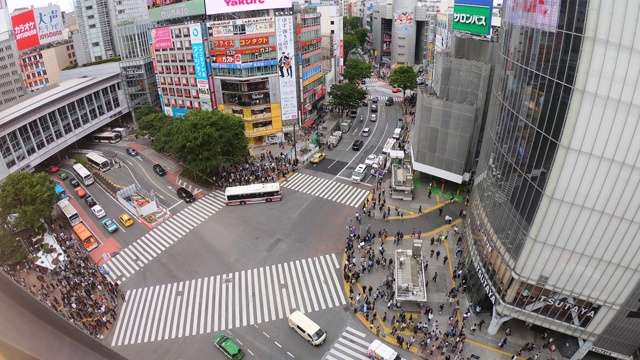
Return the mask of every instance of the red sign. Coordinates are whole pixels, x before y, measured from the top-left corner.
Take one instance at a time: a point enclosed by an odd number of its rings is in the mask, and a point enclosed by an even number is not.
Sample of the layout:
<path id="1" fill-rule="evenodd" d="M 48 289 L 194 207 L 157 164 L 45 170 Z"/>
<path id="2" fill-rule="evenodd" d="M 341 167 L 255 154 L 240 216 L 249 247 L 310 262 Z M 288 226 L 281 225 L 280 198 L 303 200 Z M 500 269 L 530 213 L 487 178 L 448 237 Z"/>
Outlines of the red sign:
<path id="1" fill-rule="evenodd" d="M 264 53 L 277 50 L 275 46 L 265 46 L 265 47 L 246 49 L 241 49 L 219 50 L 211 50 L 210 53 L 212 55 L 228 55 L 245 54 L 260 53 Z"/>
<path id="2" fill-rule="evenodd" d="M 235 47 L 235 44 L 233 40 L 214 40 L 214 47 L 219 48 L 231 48 Z"/>
<path id="3" fill-rule="evenodd" d="M 240 47 L 255 46 L 268 45 L 269 43 L 269 37 L 267 36 L 261 36 L 257 37 L 241 39 L 240 40 Z"/>
<path id="4" fill-rule="evenodd" d="M 218 55 L 212 60 L 216 63 L 233 64 L 240 64 L 242 63 L 242 59 L 240 54 L 235 54 L 237 55 Z"/>
<path id="5" fill-rule="evenodd" d="M 20 51 L 40 45 L 38 30 L 35 20 L 33 10 L 29 10 L 11 17 L 12 24 L 18 49 Z"/>
<path id="6" fill-rule="evenodd" d="M 340 40 L 340 47 L 339 51 L 340 57 L 338 58 L 343 59 L 344 46 L 343 41 L 344 40 Z M 342 71 L 341 72 L 342 74 Z"/>
<path id="7" fill-rule="evenodd" d="M 318 38 L 305 41 L 303 41 L 301 42 L 301 46 L 305 46 L 307 45 L 314 44 L 318 43 L 319 45 L 322 41 L 322 37 L 318 37 Z"/>

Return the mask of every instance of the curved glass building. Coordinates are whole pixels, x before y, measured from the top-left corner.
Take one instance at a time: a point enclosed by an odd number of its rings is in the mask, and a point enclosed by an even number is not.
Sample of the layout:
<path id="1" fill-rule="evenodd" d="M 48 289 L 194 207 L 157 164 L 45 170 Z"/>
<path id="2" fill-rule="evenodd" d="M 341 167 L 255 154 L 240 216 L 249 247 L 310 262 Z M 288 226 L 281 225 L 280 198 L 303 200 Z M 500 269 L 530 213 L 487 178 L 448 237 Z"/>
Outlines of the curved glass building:
<path id="1" fill-rule="evenodd" d="M 470 297 L 481 310 L 493 313 L 488 332 L 495 334 L 503 321 L 514 319 L 561 333 L 577 345 L 564 357 L 581 358 L 591 351 L 619 358 L 629 358 L 640 349 L 640 43 L 640 0 L 554 0 L 550 1 L 506 0 L 503 6 L 499 61 L 496 65 L 490 107 L 465 228 L 467 277 Z"/>

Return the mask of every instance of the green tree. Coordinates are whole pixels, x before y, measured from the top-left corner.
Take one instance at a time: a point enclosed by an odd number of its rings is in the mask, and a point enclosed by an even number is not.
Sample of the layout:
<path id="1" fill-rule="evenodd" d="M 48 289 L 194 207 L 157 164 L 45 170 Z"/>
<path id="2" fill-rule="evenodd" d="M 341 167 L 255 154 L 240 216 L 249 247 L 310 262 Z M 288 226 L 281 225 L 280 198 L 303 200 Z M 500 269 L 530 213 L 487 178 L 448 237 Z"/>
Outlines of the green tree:
<path id="1" fill-rule="evenodd" d="M 55 190 L 55 182 L 45 173 L 20 172 L 9 175 L 0 185 L 0 218 L 6 222 L 6 226 L 10 231 L 14 231 L 22 229 L 31 229 L 37 232 L 44 232 L 46 229 L 41 220 L 49 220 L 54 206 L 57 200 L 57 196 Z M 6 221 L 10 214 L 16 214 L 15 218 L 11 221 Z"/>
<path id="2" fill-rule="evenodd" d="M 364 28 L 359 28 L 354 31 L 354 35 L 358 41 L 358 42 L 360 46 L 364 46 L 365 43 L 367 38 L 369 35 L 368 31 Z"/>
<path id="3" fill-rule="evenodd" d="M 174 127 L 171 131 L 171 155 L 204 177 L 211 179 L 217 175 L 223 164 L 239 165 L 248 155 L 248 143 L 244 131 L 244 124 L 241 118 L 234 115 L 215 111 L 192 110 L 185 115 L 183 119 L 174 121 Z M 160 138 L 164 138 L 167 134 L 163 131 Z"/>
<path id="4" fill-rule="evenodd" d="M 348 62 L 345 68 L 343 76 L 347 81 L 354 83 L 358 83 L 362 80 L 370 77 L 372 69 L 371 65 L 366 62 L 362 60 L 355 59 Z"/>
<path id="5" fill-rule="evenodd" d="M 345 35 L 344 38 L 343 44 L 344 58 L 346 59 L 349 53 L 358 47 L 358 41 L 355 36 L 351 35 Z"/>
<path id="6" fill-rule="evenodd" d="M 148 103 L 144 105 L 137 111 L 136 110 L 135 117 L 137 119 L 141 119 L 149 115 L 154 114 L 160 114 L 162 113 L 161 109 L 158 108 Z"/>
<path id="7" fill-rule="evenodd" d="M 152 112 L 154 113 L 149 113 L 142 117 L 139 117 L 137 121 L 138 123 L 138 129 L 141 136 L 147 136 L 155 141 L 159 136 L 164 128 L 169 124 L 174 122 L 173 118 L 164 114 L 160 112 Z"/>
<path id="8" fill-rule="evenodd" d="M 403 96 L 405 96 L 406 90 L 413 90 L 417 88 L 417 82 L 418 74 L 414 71 L 412 67 L 408 66 L 400 66 L 395 69 L 390 75 L 389 84 L 395 87 L 401 88 L 403 91 Z"/>
<path id="9" fill-rule="evenodd" d="M 341 111 L 358 109 L 364 99 L 365 100 L 368 94 L 366 90 L 353 83 L 348 82 L 343 84 L 333 84 L 329 92 L 331 99 L 332 105 L 338 107 Z"/>
<path id="10" fill-rule="evenodd" d="M 360 17 L 345 17 L 343 20 L 343 29 L 345 33 L 349 33 L 351 34 L 357 29 L 362 28 L 362 18 Z"/>

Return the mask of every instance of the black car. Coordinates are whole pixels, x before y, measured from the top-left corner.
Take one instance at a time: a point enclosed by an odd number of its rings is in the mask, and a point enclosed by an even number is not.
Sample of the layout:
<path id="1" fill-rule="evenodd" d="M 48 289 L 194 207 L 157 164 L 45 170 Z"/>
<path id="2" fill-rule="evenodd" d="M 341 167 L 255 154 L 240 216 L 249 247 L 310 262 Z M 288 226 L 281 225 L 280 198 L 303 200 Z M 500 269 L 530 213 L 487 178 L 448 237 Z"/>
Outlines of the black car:
<path id="1" fill-rule="evenodd" d="M 366 80 L 362 79 L 364 80 L 361 80 L 361 84 L 364 85 L 366 85 Z"/>
<path id="2" fill-rule="evenodd" d="M 71 177 L 70 181 L 69 181 L 73 188 L 76 188 L 80 186 L 80 183 L 76 180 L 78 179 L 72 178 Z"/>
<path id="3" fill-rule="evenodd" d="M 362 147 L 364 144 L 365 143 L 361 140 L 355 140 L 352 146 L 352 150 L 354 150 L 359 151 Z"/>
<path id="4" fill-rule="evenodd" d="M 184 200 L 186 202 L 193 202 L 195 199 L 194 195 L 188 190 L 186 188 L 182 187 L 181 187 L 177 189 L 177 194 L 179 198 Z"/>
<path id="5" fill-rule="evenodd" d="M 85 197 L 85 203 L 86 203 L 88 207 L 92 208 L 93 206 L 97 205 L 97 203 L 93 197 L 89 195 Z"/>
<path id="6" fill-rule="evenodd" d="M 126 153 L 131 156 L 138 156 L 138 154 L 136 150 L 132 148 L 126 148 Z"/>
<path id="7" fill-rule="evenodd" d="M 394 100 L 393 97 L 388 97 L 385 104 L 388 106 L 392 106 L 394 104 Z"/>
<path id="8" fill-rule="evenodd" d="M 377 112 L 378 110 L 377 104 L 376 106 L 375 104 L 371 106 L 371 112 Z"/>
<path id="9" fill-rule="evenodd" d="M 161 176 L 165 176 L 166 175 L 166 171 L 160 164 L 156 164 L 153 166 L 153 170 L 157 175 Z"/>

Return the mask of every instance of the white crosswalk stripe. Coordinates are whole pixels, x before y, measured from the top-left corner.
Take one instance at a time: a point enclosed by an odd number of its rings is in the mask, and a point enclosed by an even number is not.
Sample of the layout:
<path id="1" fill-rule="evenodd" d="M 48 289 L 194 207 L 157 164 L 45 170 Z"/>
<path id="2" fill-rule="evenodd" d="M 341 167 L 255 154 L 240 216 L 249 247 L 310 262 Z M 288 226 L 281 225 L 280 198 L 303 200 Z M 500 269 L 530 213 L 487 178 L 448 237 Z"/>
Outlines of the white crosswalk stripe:
<path id="1" fill-rule="evenodd" d="M 183 237 L 192 229 L 226 205 L 223 191 L 215 191 L 189 205 L 183 210 L 151 231 L 123 250 L 116 256 L 110 259 L 104 266 L 110 273 L 106 275 L 111 281 L 121 283 L 143 267 L 176 241 Z"/>
<path id="2" fill-rule="evenodd" d="M 307 313 L 346 304 L 341 277 L 341 269 L 336 254 L 326 255 L 248 270 L 186 281 L 178 283 L 161 285 L 128 291 L 115 328 L 110 346 L 116 346 L 163 340 L 196 335 L 222 330 L 257 324 L 287 317 L 296 309 Z M 306 303 L 301 302 L 304 296 Z"/>
<path id="3" fill-rule="evenodd" d="M 341 359 L 348 360 L 352 360 L 356 359 L 361 360 L 369 360 L 366 355 L 370 341 L 365 340 L 366 334 L 354 329 L 348 326 L 338 339 L 334 343 L 330 350 L 324 355 L 323 360 L 337 360 Z"/>
<path id="4" fill-rule="evenodd" d="M 338 202 L 349 206 L 360 207 L 369 192 L 368 190 L 345 184 L 329 180 L 298 172 L 282 183 L 283 187 L 303 192 L 329 200 Z"/>

